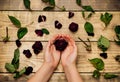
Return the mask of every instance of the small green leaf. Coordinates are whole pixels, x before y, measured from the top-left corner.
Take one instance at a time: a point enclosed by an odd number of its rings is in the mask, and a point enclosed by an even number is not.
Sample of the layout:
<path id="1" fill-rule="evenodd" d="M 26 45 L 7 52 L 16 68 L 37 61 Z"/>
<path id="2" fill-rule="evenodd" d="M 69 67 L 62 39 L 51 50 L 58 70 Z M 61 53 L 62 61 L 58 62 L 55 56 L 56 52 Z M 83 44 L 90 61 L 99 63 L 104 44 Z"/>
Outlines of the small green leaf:
<path id="1" fill-rule="evenodd" d="M 9 63 L 6 63 L 5 66 L 6 70 L 12 73 L 13 73 L 17 70 L 13 67 L 15 66 Z"/>
<path id="2" fill-rule="evenodd" d="M 53 6 L 55 6 L 55 0 L 49 0 L 49 4 Z"/>
<path id="3" fill-rule="evenodd" d="M 105 37 L 101 35 L 101 36 L 98 41 L 97 43 L 99 48 L 104 52 L 109 48 L 110 44 L 109 40 Z"/>
<path id="4" fill-rule="evenodd" d="M 108 26 L 113 17 L 113 15 L 109 13 L 104 13 L 106 14 L 101 14 L 100 20 L 103 22 L 104 22 L 106 28 Z"/>
<path id="5" fill-rule="evenodd" d="M 8 14 L 8 16 L 10 20 L 16 27 L 20 28 L 21 26 L 21 24 L 19 20 L 12 16 L 9 16 Z"/>
<path id="6" fill-rule="evenodd" d="M 93 26 L 90 22 L 86 22 L 84 26 L 84 27 L 89 36 L 92 36 L 90 35 L 89 34 L 93 33 L 94 35 L 94 30 Z"/>
<path id="7" fill-rule="evenodd" d="M 14 74 L 14 78 L 16 78 L 16 79 L 22 76 L 26 71 L 26 67 L 24 67 L 21 71 L 17 72 Z"/>
<path id="8" fill-rule="evenodd" d="M 50 11 L 54 9 L 54 7 L 48 6 L 44 8 L 43 11 Z"/>
<path id="9" fill-rule="evenodd" d="M 111 74 L 107 73 L 105 73 L 104 78 L 106 79 L 110 79 L 118 77 L 118 75 Z"/>
<path id="10" fill-rule="evenodd" d="M 85 11 L 82 11 L 82 16 L 85 20 Z"/>
<path id="11" fill-rule="evenodd" d="M 101 75 L 99 71 L 98 70 L 94 70 L 93 75 L 93 77 L 97 79 L 100 78 L 100 74 Z"/>
<path id="12" fill-rule="evenodd" d="M 23 0 L 24 4 L 24 5 L 26 8 L 27 9 L 31 10 L 30 5 L 31 4 L 30 0 Z"/>
<path id="13" fill-rule="evenodd" d="M 103 70 L 104 68 L 104 61 L 103 63 L 102 59 L 98 58 L 93 58 L 95 59 L 89 59 L 89 60 L 97 70 Z"/>
<path id="14" fill-rule="evenodd" d="M 49 2 L 49 0 L 41 0 L 45 3 Z"/>
<path id="15" fill-rule="evenodd" d="M 18 39 L 22 39 L 27 33 L 28 32 L 27 28 L 23 27 L 25 28 L 20 28 L 17 33 L 17 35 Z"/>
<path id="16" fill-rule="evenodd" d="M 14 59 L 13 57 L 11 64 L 12 62 L 12 66 L 13 64 L 16 70 L 17 69 L 19 68 L 19 62 L 20 52 L 18 48 L 14 51 Z"/>
<path id="17" fill-rule="evenodd" d="M 81 0 L 76 0 L 76 4 L 80 6 L 81 6 Z"/>
<path id="18" fill-rule="evenodd" d="M 49 31 L 47 29 L 43 28 L 42 27 L 42 32 L 46 34 L 47 36 L 49 33 Z"/>
<path id="19" fill-rule="evenodd" d="M 118 45 L 120 45 L 120 39 L 119 41 L 115 40 L 115 43 Z"/>
<path id="20" fill-rule="evenodd" d="M 93 14 L 94 13 L 89 13 L 87 17 L 87 18 L 91 18 Z"/>
<path id="21" fill-rule="evenodd" d="M 115 26 L 114 32 L 115 30 L 116 34 L 120 34 L 120 25 L 119 25 Z"/>
<path id="22" fill-rule="evenodd" d="M 66 9 L 63 5 L 61 9 L 62 11 L 66 11 Z"/>
<path id="23" fill-rule="evenodd" d="M 82 6 L 82 7 L 85 11 L 89 11 L 94 13 L 95 12 L 91 6 Z"/>

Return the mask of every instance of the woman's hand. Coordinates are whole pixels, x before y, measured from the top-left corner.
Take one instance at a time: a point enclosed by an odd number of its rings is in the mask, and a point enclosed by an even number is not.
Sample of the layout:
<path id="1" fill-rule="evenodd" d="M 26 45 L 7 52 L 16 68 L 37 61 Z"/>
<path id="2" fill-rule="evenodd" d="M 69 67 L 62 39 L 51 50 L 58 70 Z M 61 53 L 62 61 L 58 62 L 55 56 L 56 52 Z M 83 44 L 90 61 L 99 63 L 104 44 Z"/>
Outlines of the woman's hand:
<path id="1" fill-rule="evenodd" d="M 56 68 L 60 60 L 60 51 L 57 51 L 55 48 L 54 44 L 53 44 L 56 39 L 60 37 L 60 35 L 57 35 L 53 37 L 54 38 L 50 40 L 47 45 L 45 52 L 45 63 L 47 63 L 53 67 Z"/>
<path id="2" fill-rule="evenodd" d="M 68 46 L 66 48 L 62 53 L 61 55 L 62 55 L 61 59 L 63 67 L 68 66 L 72 66 L 70 65 L 75 66 L 76 62 L 77 54 L 77 48 L 73 39 L 68 35 L 64 35 L 63 38 L 68 42 Z"/>

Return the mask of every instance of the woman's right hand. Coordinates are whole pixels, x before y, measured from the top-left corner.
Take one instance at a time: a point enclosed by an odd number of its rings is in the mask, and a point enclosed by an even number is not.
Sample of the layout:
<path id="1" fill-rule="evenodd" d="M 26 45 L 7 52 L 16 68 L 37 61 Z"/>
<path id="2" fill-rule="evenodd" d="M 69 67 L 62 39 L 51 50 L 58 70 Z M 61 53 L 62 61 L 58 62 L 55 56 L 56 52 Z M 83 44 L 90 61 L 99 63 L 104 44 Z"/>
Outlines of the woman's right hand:
<path id="1" fill-rule="evenodd" d="M 62 66 L 64 67 L 68 66 L 66 67 L 71 66 L 75 66 L 76 62 L 77 54 L 77 48 L 73 39 L 68 35 L 63 35 L 62 37 L 68 42 L 68 46 L 66 48 L 61 54 L 62 57 L 61 58 Z"/>

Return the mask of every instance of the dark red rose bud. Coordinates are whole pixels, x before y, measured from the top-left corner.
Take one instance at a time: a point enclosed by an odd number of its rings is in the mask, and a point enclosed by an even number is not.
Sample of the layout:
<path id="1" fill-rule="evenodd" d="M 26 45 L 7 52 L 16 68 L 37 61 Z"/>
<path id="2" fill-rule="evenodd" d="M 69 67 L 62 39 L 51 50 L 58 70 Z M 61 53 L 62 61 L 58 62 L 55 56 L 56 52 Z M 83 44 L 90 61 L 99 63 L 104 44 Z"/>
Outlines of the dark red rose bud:
<path id="1" fill-rule="evenodd" d="M 46 16 L 42 15 L 41 14 L 38 18 L 38 23 L 46 21 Z"/>
<path id="2" fill-rule="evenodd" d="M 30 75 L 32 73 L 33 69 L 31 66 L 28 66 L 26 69 L 25 73 L 23 74 Z"/>
<path id="3" fill-rule="evenodd" d="M 78 29 L 78 24 L 73 22 L 69 25 L 69 30 L 73 32 L 76 32 Z"/>
<path id="4" fill-rule="evenodd" d="M 100 56 L 105 59 L 107 59 L 107 53 L 100 53 Z"/>
<path id="5" fill-rule="evenodd" d="M 28 58 L 30 58 L 32 55 L 29 49 L 25 50 L 24 49 L 23 54 Z"/>
<path id="6" fill-rule="evenodd" d="M 37 30 L 39 29 L 35 30 L 35 33 L 39 36 L 43 36 L 43 31 L 41 30 Z"/>
<path id="7" fill-rule="evenodd" d="M 55 28 L 59 29 L 62 28 L 62 24 L 58 21 L 56 19 L 55 24 Z"/>
<path id="8" fill-rule="evenodd" d="M 33 44 L 32 48 L 35 54 L 41 53 L 40 52 L 42 49 L 43 51 L 43 46 L 41 42 L 40 41 L 37 41 Z"/>
<path id="9" fill-rule="evenodd" d="M 20 48 L 21 44 L 20 40 L 16 40 L 16 44 L 18 48 L 19 46 Z"/>
<path id="10" fill-rule="evenodd" d="M 94 33 L 88 33 L 88 32 L 86 33 L 90 36 L 94 36 Z"/>
<path id="11" fill-rule="evenodd" d="M 68 43 L 66 40 L 62 39 L 59 39 L 54 42 L 54 43 L 56 50 L 63 51 L 65 51 L 63 50 L 67 47 Z"/>
<path id="12" fill-rule="evenodd" d="M 74 13 L 70 11 L 69 14 L 68 18 L 72 18 L 74 15 Z"/>

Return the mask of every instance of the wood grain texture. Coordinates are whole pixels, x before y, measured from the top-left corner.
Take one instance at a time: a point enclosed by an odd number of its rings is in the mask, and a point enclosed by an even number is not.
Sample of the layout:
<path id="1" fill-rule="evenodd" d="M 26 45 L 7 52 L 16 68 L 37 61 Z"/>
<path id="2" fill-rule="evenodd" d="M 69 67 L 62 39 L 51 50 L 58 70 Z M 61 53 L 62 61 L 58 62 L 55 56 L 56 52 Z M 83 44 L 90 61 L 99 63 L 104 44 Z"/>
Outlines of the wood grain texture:
<path id="1" fill-rule="evenodd" d="M 95 79 L 92 77 L 92 73 L 80 73 L 81 77 L 82 77 L 84 82 L 89 82 L 87 81 L 92 82 L 119 82 L 120 80 L 120 78 L 119 77 L 115 79 L 113 79 L 107 80 L 102 77 L 104 76 L 101 76 L 99 80 Z M 0 82 L 27 82 L 28 78 L 30 78 L 34 73 L 29 76 L 22 77 L 17 80 L 16 80 L 12 77 L 14 76 L 8 73 L 3 73 L 5 74 L 0 73 Z M 64 73 L 53 73 L 53 75 L 49 81 L 47 82 L 67 82 L 67 80 Z M 117 75 L 120 75 L 118 72 Z"/>
<path id="2" fill-rule="evenodd" d="M 42 42 L 43 44 L 44 49 L 39 55 L 35 55 L 32 49 L 33 48 L 31 48 L 34 43 L 35 42 L 22 42 L 22 45 L 20 49 L 20 69 L 21 69 L 26 66 L 30 66 L 34 67 L 34 72 L 36 72 L 40 67 L 43 63 L 44 59 L 44 53 L 45 47 L 47 42 Z M 77 66 L 78 71 L 81 72 L 91 72 L 95 69 L 92 65 L 88 60 L 88 59 L 97 58 L 102 58 L 98 55 L 102 52 L 101 50 L 97 48 L 97 44 L 96 42 L 92 42 L 92 52 L 87 52 L 85 48 L 84 47 L 83 43 L 80 42 L 76 42 L 76 44 L 78 48 Z M 116 43 L 111 42 L 111 45 L 107 52 L 108 53 L 108 57 L 107 59 L 103 59 L 103 60 L 105 63 L 105 69 L 102 71 L 109 72 L 120 72 L 120 67 L 119 63 L 115 61 L 114 57 L 120 53 L 120 47 L 116 45 L 114 44 Z M 1 50 L 0 53 L 0 72 L 7 72 L 4 67 L 6 62 L 10 63 L 12 59 L 14 54 L 13 55 L 15 48 L 16 50 L 16 46 L 14 42 L 9 42 L 5 44 L 2 42 L 0 42 L 0 47 L 1 45 L 0 50 Z M 23 50 L 25 50 L 26 49 L 30 49 L 33 56 L 30 59 L 26 58 L 24 54 L 23 55 Z M 54 72 L 63 72 L 63 69 L 60 63 L 56 71 Z"/>
<path id="3" fill-rule="evenodd" d="M 120 2 L 119 0 L 80 0 L 82 1 L 82 5 L 90 5 L 96 10 L 120 10 L 120 4 L 119 6 Z M 23 0 L 13 0 L 15 1 L 11 0 L 0 0 L 0 10 L 28 10 L 26 9 L 25 8 L 23 2 Z M 55 0 L 57 6 L 60 7 L 65 6 L 66 10 L 80 10 L 83 8 L 81 8 L 76 4 L 76 0 Z M 45 7 L 49 5 L 44 3 L 40 0 L 31 0 L 31 6 L 32 10 L 41 10 Z M 55 10 L 59 10 L 61 9 L 58 9 L 56 6 Z"/>
<path id="4" fill-rule="evenodd" d="M 94 31 L 95 35 L 94 37 L 89 37 L 91 41 L 97 41 L 101 35 L 102 35 L 108 38 L 109 40 L 114 41 L 115 35 L 116 37 L 114 30 L 115 25 L 120 25 L 120 12 L 108 12 L 112 14 L 113 14 L 113 18 L 109 26 L 105 29 L 104 23 L 100 21 L 100 17 L 101 13 L 105 13 L 103 12 L 97 12 L 88 20 L 83 19 L 81 12 L 74 12 L 75 14 L 74 18 L 68 19 L 68 12 L 32 12 L 22 11 L 24 12 L 18 11 L 13 11 L 15 12 L 9 11 L 1 11 L 0 14 L 0 41 L 2 41 L 2 37 L 5 36 L 5 27 L 8 27 L 9 29 L 10 42 L 11 41 L 15 41 L 17 38 L 17 32 L 18 28 L 15 27 L 10 21 L 8 17 L 8 15 L 14 16 L 15 17 L 21 21 L 22 25 L 22 27 L 25 27 L 27 25 L 28 30 L 28 34 L 22 39 L 20 40 L 25 41 L 34 41 L 38 40 L 47 41 L 53 36 L 57 34 L 69 34 L 75 41 L 79 41 L 78 38 L 79 37 L 86 41 L 86 38 L 88 38 L 88 36 L 84 29 L 84 25 L 86 21 L 88 21 L 92 23 L 94 27 Z M 44 37 L 38 37 L 35 33 L 35 29 L 42 29 L 40 28 L 45 28 L 49 30 L 50 31 L 50 35 L 44 35 Z M 71 22 L 74 22 L 79 24 L 79 28 L 78 32 L 74 33 L 70 32 L 68 28 Z M 55 20 L 58 20 L 63 25 L 62 29 L 59 30 L 55 28 L 54 24 Z M 47 18 L 46 22 L 44 22 L 38 23 L 38 19 L 39 15 L 45 15 Z M 30 25 L 28 24 L 33 23 Z"/>

